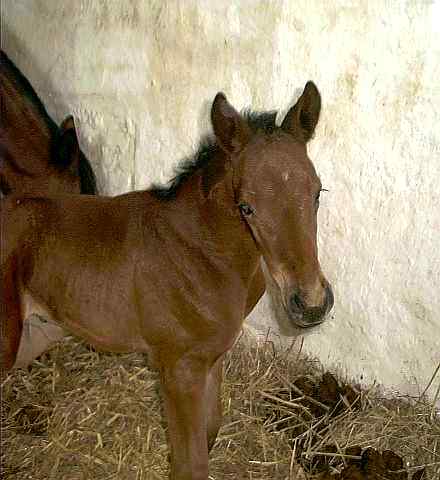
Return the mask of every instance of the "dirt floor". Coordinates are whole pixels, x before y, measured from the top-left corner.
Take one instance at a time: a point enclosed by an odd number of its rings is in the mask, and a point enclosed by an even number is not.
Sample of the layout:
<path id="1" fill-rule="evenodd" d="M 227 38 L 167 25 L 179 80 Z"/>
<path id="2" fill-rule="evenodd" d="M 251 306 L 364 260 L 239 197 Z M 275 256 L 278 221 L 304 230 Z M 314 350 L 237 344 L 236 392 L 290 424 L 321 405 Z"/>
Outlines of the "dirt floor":
<path id="1" fill-rule="evenodd" d="M 292 349 L 277 352 L 270 341 L 257 345 L 243 338 L 229 354 L 225 367 L 223 398 L 225 415 L 224 424 L 210 460 L 210 480 L 331 480 L 384 479 L 436 480 L 440 479 L 440 415 L 425 399 L 396 398 L 391 400 L 381 398 L 377 388 L 362 389 L 323 371 L 317 361 L 292 353 Z M 1 444 L 2 466 L 0 476 L 5 480 L 42 480 L 167 479 L 167 445 L 156 374 L 148 369 L 145 358 L 138 354 L 120 355 L 102 354 L 71 338 L 37 360 L 29 370 L 18 370 L 8 377 L 2 387 L 2 433 Z"/>

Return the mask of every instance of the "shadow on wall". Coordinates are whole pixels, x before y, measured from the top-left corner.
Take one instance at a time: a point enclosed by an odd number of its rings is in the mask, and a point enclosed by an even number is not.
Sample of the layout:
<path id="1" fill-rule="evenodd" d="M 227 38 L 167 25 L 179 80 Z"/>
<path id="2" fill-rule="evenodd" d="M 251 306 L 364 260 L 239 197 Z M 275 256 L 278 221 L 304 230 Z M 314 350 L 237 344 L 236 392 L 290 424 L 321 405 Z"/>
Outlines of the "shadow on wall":
<path id="1" fill-rule="evenodd" d="M 98 160 L 103 158 L 103 147 L 105 144 L 105 140 L 102 134 L 100 133 L 94 136 L 94 142 L 93 144 L 86 140 L 85 140 L 83 135 L 81 135 L 81 125 L 80 123 L 76 125 L 79 127 L 78 136 L 80 145 L 84 152 L 86 152 L 88 158 L 92 165 L 97 181 L 97 186 L 99 194 L 106 196 L 105 195 L 107 181 L 106 178 L 108 175 L 104 169 L 104 162 Z"/>
<path id="2" fill-rule="evenodd" d="M 73 115 L 76 122 L 76 128 L 81 149 L 86 155 L 91 164 L 97 179 L 98 192 L 103 192 L 103 183 L 102 179 L 105 178 L 102 163 L 95 160 L 100 158 L 99 153 L 103 145 L 102 136 L 98 138 L 99 141 L 92 145 L 85 141 L 81 134 L 80 124 L 74 114 L 72 106 L 67 105 L 63 100 L 63 96 L 55 87 L 48 74 L 42 71 L 38 64 L 32 61 L 30 54 L 20 41 L 18 37 L 10 30 L 6 24 L 2 20 L 0 33 L 2 41 L 2 48 L 27 79 L 41 100 L 49 115 L 59 127 L 60 119 L 56 118 L 47 99 L 42 97 L 38 87 L 40 85 L 44 85 L 46 91 L 50 93 L 56 99 L 52 102 L 56 105 L 58 110 L 63 112 L 63 119 L 68 115 Z M 19 57 L 26 58 L 29 65 L 32 65 L 31 74 L 23 69 L 23 63 L 17 60 Z"/>

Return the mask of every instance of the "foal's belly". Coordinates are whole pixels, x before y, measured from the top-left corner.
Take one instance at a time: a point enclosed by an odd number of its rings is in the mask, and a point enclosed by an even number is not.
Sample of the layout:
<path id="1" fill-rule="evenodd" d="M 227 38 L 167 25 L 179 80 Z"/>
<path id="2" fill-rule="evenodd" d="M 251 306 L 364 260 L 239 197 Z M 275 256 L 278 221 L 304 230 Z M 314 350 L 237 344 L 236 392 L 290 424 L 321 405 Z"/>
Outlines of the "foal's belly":
<path id="1" fill-rule="evenodd" d="M 148 346 L 142 338 L 136 332 L 136 320 L 131 307 L 121 302 L 118 308 L 116 303 L 112 309 L 96 308 L 88 300 L 86 295 L 67 305 L 58 305 L 55 313 L 42 299 L 38 298 L 25 288 L 20 291 L 23 326 L 19 348 L 14 366 L 18 368 L 27 366 L 36 358 L 62 339 L 68 334 L 76 335 L 100 350 L 122 353 L 135 351 L 148 352 Z"/>

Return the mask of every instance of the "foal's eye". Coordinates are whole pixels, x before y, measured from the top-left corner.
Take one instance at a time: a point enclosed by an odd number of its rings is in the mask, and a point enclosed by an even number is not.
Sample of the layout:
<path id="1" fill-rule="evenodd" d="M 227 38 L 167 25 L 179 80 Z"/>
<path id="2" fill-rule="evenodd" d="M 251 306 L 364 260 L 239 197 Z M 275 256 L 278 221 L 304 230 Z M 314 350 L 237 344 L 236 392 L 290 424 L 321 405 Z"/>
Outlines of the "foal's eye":
<path id="1" fill-rule="evenodd" d="M 239 206 L 240 212 L 245 216 L 249 216 L 253 214 L 254 213 L 254 209 L 253 211 L 252 207 L 245 203 L 241 203 Z"/>

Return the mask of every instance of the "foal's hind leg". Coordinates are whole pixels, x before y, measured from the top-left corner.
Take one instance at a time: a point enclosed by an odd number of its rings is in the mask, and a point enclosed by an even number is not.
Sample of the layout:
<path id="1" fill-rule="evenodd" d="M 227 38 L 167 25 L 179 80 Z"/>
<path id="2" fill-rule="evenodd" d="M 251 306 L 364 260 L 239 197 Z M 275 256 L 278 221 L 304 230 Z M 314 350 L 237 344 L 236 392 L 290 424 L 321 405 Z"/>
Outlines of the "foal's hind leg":
<path id="1" fill-rule="evenodd" d="M 12 257 L 2 265 L 0 293 L 0 317 L 1 339 L 0 364 L 1 372 L 1 378 L 5 377 L 7 372 L 13 367 L 19 346 L 22 329 L 21 307 L 18 286 L 16 281 L 17 271 L 16 260 Z"/>
<path id="2" fill-rule="evenodd" d="M 207 480 L 208 476 L 207 414 L 205 394 L 208 372 L 208 366 L 206 362 L 187 356 L 173 359 L 166 356 L 161 362 L 161 373 L 165 412 L 167 416 L 170 447 L 171 451 L 171 480 Z"/>
<path id="3" fill-rule="evenodd" d="M 206 398 L 207 412 L 207 428 L 208 450 L 209 452 L 214 445 L 222 422 L 222 408 L 221 393 L 223 362 L 224 356 L 222 355 L 216 362 L 209 372 L 205 398 Z"/>

